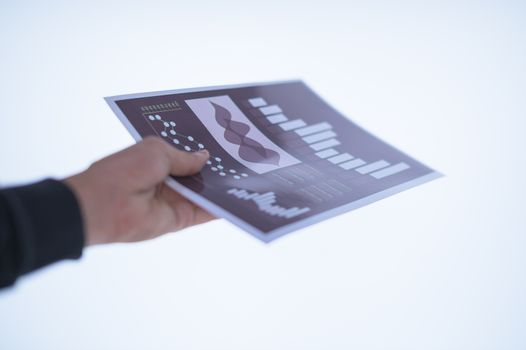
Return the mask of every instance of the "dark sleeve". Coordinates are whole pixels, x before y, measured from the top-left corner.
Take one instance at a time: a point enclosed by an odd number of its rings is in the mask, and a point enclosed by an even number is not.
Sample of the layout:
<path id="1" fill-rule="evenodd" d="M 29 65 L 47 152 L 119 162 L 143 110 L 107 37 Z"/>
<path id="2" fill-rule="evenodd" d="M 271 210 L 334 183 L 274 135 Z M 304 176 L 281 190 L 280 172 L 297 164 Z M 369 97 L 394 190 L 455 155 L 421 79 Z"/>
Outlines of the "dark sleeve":
<path id="1" fill-rule="evenodd" d="M 19 276 L 44 266 L 63 259 L 75 259 L 81 256 L 84 243 L 83 223 L 78 202 L 74 194 L 67 185 L 57 180 L 48 179 L 37 183 L 24 186 L 9 188 L 0 190 L 0 288 L 13 284 Z"/>

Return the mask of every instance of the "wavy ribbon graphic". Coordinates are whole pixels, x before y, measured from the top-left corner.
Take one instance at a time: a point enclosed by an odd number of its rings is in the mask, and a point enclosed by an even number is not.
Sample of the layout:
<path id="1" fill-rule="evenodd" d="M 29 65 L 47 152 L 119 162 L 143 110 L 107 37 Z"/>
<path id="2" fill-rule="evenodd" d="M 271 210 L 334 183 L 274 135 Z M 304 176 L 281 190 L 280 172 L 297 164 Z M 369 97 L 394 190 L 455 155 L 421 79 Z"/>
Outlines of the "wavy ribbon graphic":
<path id="1" fill-rule="evenodd" d="M 258 163 L 265 163 L 275 165 L 279 165 L 280 157 L 279 153 L 273 150 L 267 149 L 258 142 L 251 138 L 246 136 L 250 130 L 250 126 L 240 122 L 232 120 L 231 112 L 226 108 L 220 105 L 210 101 L 213 106 L 217 123 L 225 129 L 224 138 L 231 143 L 239 145 L 238 153 L 241 158 L 247 161 Z"/>

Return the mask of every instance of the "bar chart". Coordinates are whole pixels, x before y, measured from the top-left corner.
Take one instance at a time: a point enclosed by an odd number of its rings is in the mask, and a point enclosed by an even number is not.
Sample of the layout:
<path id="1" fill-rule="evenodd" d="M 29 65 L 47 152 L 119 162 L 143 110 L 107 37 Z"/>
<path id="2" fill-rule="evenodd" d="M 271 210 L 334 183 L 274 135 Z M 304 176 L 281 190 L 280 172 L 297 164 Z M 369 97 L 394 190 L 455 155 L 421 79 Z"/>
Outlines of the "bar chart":
<path id="1" fill-rule="evenodd" d="M 367 161 L 353 154 L 338 150 L 342 143 L 337 139 L 338 135 L 331 124 L 327 122 L 321 122 L 309 125 L 301 118 L 291 119 L 288 118 L 281 107 L 275 104 L 268 104 L 266 100 L 262 97 L 256 97 L 248 99 L 249 106 L 257 108 L 262 115 L 270 124 L 279 126 L 283 132 L 293 132 L 306 144 L 310 147 L 316 156 L 346 171 L 355 171 L 362 175 L 367 175 L 376 179 L 380 179 L 397 174 L 411 167 L 405 162 L 400 162 L 393 164 L 383 159 Z"/>
<path id="2" fill-rule="evenodd" d="M 310 211 L 310 207 L 305 207 L 301 208 L 297 207 L 286 208 L 275 203 L 278 201 L 274 192 L 268 192 L 261 194 L 257 192 L 253 192 L 242 189 L 232 188 L 227 191 L 227 193 L 234 196 L 239 199 L 247 201 L 251 201 L 256 204 L 259 210 L 273 216 L 283 217 L 289 219 L 303 214 Z"/>

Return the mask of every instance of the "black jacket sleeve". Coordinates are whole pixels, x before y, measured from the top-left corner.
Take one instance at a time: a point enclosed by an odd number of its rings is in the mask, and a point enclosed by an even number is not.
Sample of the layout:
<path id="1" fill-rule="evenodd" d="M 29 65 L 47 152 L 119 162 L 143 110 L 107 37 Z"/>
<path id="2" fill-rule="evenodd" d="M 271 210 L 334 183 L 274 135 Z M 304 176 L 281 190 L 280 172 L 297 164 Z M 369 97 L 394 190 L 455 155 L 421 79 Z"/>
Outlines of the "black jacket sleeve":
<path id="1" fill-rule="evenodd" d="M 44 266 L 63 259 L 75 259 L 81 256 L 84 243 L 83 223 L 78 202 L 74 194 L 67 185 L 57 180 L 48 179 L 34 184 L 0 190 L 0 288 L 13 284 L 19 276 Z"/>

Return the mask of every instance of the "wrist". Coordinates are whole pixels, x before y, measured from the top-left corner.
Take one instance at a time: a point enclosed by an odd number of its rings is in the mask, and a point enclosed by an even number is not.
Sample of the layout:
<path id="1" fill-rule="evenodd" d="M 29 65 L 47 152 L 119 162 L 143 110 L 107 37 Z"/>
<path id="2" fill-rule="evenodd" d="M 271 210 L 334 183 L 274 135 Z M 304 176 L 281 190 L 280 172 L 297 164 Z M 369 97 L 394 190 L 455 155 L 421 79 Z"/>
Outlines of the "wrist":
<path id="1" fill-rule="evenodd" d="M 84 172 L 83 172 L 64 179 L 63 181 L 72 191 L 74 193 L 80 208 L 83 224 L 85 239 L 85 246 L 88 246 L 105 243 L 103 239 L 98 235 L 95 223 L 93 219 L 93 193 L 94 189 L 87 186 Z"/>

